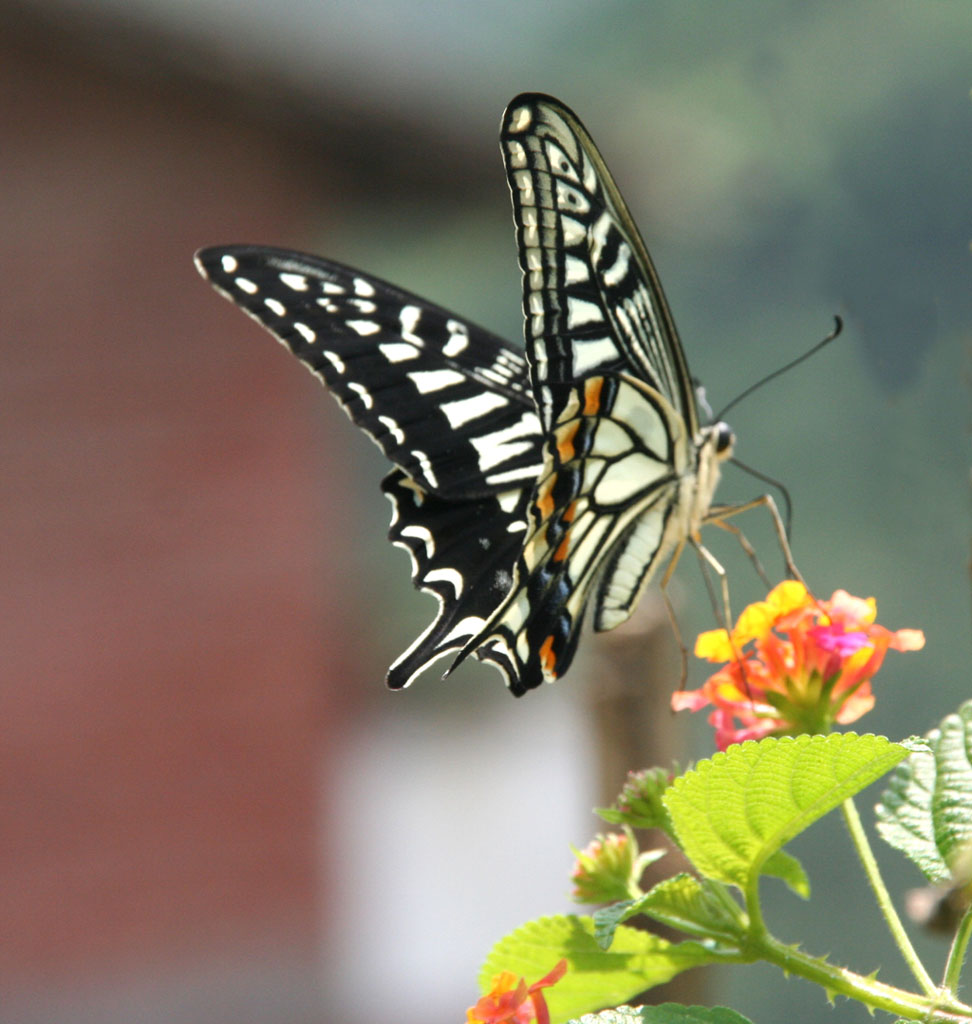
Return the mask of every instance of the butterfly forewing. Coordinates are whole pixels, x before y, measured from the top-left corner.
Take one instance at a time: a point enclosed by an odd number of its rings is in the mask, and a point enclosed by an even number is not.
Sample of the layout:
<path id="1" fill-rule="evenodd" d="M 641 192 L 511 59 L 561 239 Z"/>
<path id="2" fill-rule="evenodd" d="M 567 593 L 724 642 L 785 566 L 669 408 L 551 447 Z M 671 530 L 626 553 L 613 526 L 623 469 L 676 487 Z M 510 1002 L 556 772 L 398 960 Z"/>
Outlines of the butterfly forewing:
<path id="1" fill-rule="evenodd" d="M 520 263 L 523 272 L 527 346 L 533 383 L 545 426 L 553 421 L 574 380 L 613 371 L 633 373 L 667 397 L 687 425 L 690 438 L 698 428 L 695 397 L 674 323 L 650 257 L 625 203 L 590 136 L 573 113 L 557 101 L 537 93 L 517 97 L 505 112 L 501 130 L 501 145 L 513 199 Z"/>
<path id="2" fill-rule="evenodd" d="M 425 489 L 449 496 L 482 495 L 514 485 L 533 485 L 539 465 L 539 424 L 526 383 L 526 365 L 523 354 L 491 334 L 410 293 L 340 264 L 285 250 L 250 246 L 232 246 L 202 250 L 196 264 L 213 285 L 271 332 L 324 381 L 354 422 L 368 433 L 389 458 Z"/>

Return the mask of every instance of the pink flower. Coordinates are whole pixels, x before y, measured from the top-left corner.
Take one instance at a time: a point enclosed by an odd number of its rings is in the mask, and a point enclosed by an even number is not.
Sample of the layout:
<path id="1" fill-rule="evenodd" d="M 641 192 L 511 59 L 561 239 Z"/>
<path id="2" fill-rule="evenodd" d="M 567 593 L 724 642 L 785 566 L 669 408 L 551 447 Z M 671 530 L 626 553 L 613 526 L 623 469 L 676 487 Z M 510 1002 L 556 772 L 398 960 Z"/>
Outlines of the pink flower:
<path id="1" fill-rule="evenodd" d="M 875 623 L 876 605 L 873 598 L 860 599 L 838 589 L 828 601 L 816 601 L 801 583 L 787 580 L 773 589 L 765 600 L 746 607 L 730 635 L 725 629 L 703 632 L 696 641 L 695 654 L 712 662 L 728 662 L 695 691 L 679 691 L 672 695 L 673 709 L 699 710 L 711 703 L 710 723 L 714 725 L 720 750 L 732 743 L 764 736 L 830 731 L 834 723 L 849 724 L 870 710 L 875 701 L 869 684 L 888 650 L 917 650 L 924 646 L 924 636 L 920 630 L 903 629 L 894 632 Z"/>
<path id="2" fill-rule="evenodd" d="M 525 980 L 509 971 L 504 971 L 494 977 L 492 987 L 475 1005 L 467 1010 L 467 1024 L 549 1024 L 550 1019 L 542 989 L 551 986 L 561 979 L 567 970 L 567 960 L 561 959 L 550 972 L 538 981 L 528 986 Z"/>

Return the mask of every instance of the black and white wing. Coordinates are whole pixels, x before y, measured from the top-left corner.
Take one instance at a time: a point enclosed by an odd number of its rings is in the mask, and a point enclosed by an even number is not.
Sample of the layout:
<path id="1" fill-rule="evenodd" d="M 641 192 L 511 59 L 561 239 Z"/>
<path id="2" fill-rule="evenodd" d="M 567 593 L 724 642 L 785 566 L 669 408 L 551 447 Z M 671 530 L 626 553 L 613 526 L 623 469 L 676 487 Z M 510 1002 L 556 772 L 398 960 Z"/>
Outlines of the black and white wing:
<path id="1" fill-rule="evenodd" d="M 701 492 L 695 486 L 701 436 L 694 392 L 674 323 L 651 260 L 623 199 L 588 133 L 570 110 L 551 97 L 525 93 L 510 104 L 501 123 L 501 145 L 512 194 L 520 263 L 523 274 L 527 353 L 533 390 L 544 431 L 544 463 L 530 504 L 528 533 L 516 567 L 513 587 L 482 632 L 470 641 L 458 660 L 473 652 L 501 664 L 515 693 L 558 678 L 570 667 L 586 606 L 593 600 L 595 629 L 610 629 L 626 619 L 656 568 L 698 527 L 711 495 L 708 472 Z"/>
<path id="2" fill-rule="evenodd" d="M 523 275 L 526 340 L 531 378 L 545 429 L 551 429 L 576 382 L 593 375 L 628 372 L 667 398 L 694 438 L 699 426 L 695 394 L 674 322 L 650 256 L 620 192 L 588 132 L 573 112 L 553 98 L 539 94 L 522 94 L 508 105 L 501 127 L 501 146 L 512 196 L 520 263 Z"/>
<path id="3" fill-rule="evenodd" d="M 393 506 L 390 540 L 410 551 L 414 585 L 437 596 L 440 606 L 437 618 L 389 670 L 388 685 L 401 688 L 442 655 L 462 648 L 478 633 L 509 588 L 516 558 L 523 543 L 529 499 L 540 469 L 542 437 L 523 354 L 495 336 L 410 293 L 340 264 L 285 250 L 253 246 L 230 246 L 205 249 L 196 254 L 197 267 L 218 291 L 258 321 L 327 385 L 351 419 L 379 445 L 396 467 L 382 485 Z"/>

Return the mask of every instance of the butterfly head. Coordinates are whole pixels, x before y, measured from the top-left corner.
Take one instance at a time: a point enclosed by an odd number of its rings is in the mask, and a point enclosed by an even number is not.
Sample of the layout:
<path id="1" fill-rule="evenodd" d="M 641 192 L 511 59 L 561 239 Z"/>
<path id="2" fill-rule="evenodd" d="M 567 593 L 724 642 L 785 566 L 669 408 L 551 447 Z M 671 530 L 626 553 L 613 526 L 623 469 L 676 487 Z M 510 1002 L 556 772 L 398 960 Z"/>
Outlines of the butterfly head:
<path id="1" fill-rule="evenodd" d="M 709 427 L 714 453 L 719 461 L 723 461 L 731 457 L 735 442 L 735 436 L 730 426 L 722 420 Z"/>

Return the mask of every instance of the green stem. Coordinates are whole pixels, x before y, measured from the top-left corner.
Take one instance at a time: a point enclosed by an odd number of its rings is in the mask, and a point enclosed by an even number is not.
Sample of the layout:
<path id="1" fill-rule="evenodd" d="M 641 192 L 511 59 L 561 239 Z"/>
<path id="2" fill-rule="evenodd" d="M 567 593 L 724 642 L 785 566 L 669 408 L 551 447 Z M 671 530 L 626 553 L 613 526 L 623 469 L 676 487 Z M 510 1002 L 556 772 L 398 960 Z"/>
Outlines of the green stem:
<path id="1" fill-rule="evenodd" d="M 953 940 L 943 978 L 943 985 L 947 991 L 953 993 L 957 991 L 960 975 L 969 941 L 972 936 L 972 908 L 968 908 L 965 913 L 960 923 Z"/>
<path id="2" fill-rule="evenodd" d="M 852 841 L 864 868 L 866 876 L 891 933 L 906 963 L 924 993 L 932 997 L 938 990 L 915 950 L 894 907 L 881 875 L 853 800 L 849 797 L 841 804 L 845 820 Z"/>
<path id="3" fill-rule="evenodd" d="M 784 944 L 766 932 L 751 936 L 745 953 L 772 962 L 786 972 L 794 974 L 821 985 L 830 996 L 839 995 L 854 999 L 871 1008 L 883 1010 L 904 1019 L 940 1022 L 969 1022 L 972 1018 L 972 1007 L 966 1006 L 945 993 L 937 992 L 924 996 L 902 990 L 829 963 Z"/>

